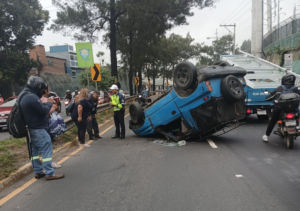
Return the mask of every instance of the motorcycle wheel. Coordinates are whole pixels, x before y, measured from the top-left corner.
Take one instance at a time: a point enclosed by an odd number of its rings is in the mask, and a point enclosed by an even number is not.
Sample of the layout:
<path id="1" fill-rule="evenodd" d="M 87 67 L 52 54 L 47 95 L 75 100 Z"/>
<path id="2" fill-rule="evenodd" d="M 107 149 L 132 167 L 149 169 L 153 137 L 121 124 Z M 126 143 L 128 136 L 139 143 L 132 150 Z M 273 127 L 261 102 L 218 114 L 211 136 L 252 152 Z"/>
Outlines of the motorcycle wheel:
<path id="1" fill-rule="evenodd" d="M 288 134 L 286 134 L 286 145 L 288 149 L 293 149 L 294 141 L 294 135 Z"/>

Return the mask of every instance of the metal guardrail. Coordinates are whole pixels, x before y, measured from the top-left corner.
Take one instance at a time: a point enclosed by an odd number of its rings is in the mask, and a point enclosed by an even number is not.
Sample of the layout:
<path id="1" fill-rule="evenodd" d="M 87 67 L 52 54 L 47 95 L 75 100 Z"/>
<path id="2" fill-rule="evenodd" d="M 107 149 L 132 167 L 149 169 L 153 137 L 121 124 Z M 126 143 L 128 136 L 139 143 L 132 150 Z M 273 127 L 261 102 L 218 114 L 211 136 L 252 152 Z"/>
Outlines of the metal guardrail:
<path id="1" fill-rule="evenodd" d="M 111 109 L 111 107 L 109 107 L 109 103 L 105 103 L 107 104 L 98 105 L 97 109 L 97 113 L 100 113 L 105 111 Z M 67 130 L 68 130 L 74 127 L 75 125 L 75 124 L 71 117 L 70 116 L 65 119 L 64 120 L 66 124 Z M 139 96 L 137 95 L 133 95 L 135 96 L 126 97 L 125 100 L 126 104 L 128 102 L 130 102 L 134 100 Z M 159 95 L 163 94 L 168 90 L 162 90 L 164 91 L 159 90 L 161 91 L 153 91 L 149 93 L 152 95 L 152 96 L 157 94 Z"/>

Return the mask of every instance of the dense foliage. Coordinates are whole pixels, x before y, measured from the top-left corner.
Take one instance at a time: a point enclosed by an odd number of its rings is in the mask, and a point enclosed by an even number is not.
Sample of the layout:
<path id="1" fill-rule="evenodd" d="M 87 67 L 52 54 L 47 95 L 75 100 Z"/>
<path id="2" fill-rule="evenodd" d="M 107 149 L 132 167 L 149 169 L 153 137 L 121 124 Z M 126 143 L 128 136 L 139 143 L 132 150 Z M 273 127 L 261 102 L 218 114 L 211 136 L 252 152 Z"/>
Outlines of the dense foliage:
<path id="1" fill-rule="evenodd" d="M 28 50 L 33 48 L 36 37 L 41 35 L 44 28 L 45 23 L 47 23 L 49 19 L 49 15 L 48 11 L 43 10 L 38 0 L 1 0 L 0 5 L 0 79 L 3 81 L 22 84 L 27 80 L 27 74 L 31 68 L 40 66 L 39 64 L 29 58 Z"/>

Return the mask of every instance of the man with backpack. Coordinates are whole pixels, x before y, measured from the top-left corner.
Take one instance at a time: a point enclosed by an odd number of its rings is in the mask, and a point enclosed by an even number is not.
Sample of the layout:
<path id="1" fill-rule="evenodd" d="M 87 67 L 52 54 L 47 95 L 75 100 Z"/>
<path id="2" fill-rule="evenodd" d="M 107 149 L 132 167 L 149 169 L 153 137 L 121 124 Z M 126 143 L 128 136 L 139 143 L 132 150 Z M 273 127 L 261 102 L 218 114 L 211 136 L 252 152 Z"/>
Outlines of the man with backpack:
<path id="1" fill-rule="evenodd" d="M 281 84 L 283 84 L 282 85 L 278 87 L 273 91 L 266 97 L 266 101 L 269 101 L 274 100 L 274 102 L 275 102 L 273 111 L 272 116 L 270 120 L 267 128 L 266 133 L 262 138 L 264 142 L 268 142 L 268 138 L 270 135 L 273 129 L 280 117 L 280 115 L 282 111 L 283 110 L 279 109 L 277 105 L 279 96 L 276 95 L 277 92 L 280 92 L 282 96 L 282 94 L 292 93 L 296 93 L 300 95 L 300 91 L 299 87 L 295 87 L 294 84 L 295 86 L 296 77 L 293 75 L 290 74 L 288 75 L 283 76 Z"/>
<path id="2" fill-rule="evenodd" d="M 53 151 L 52 147 L 51 138 L 46 129 L 48 128 L 48 122 L 47 115 L 51 109 L 53 104 L 53 99 L 48 98 L 48 102 L 42 103 L 40 99 L 42 96 L 48 89 L 48 85 L 44 82 L 42 78 L 35 76 L 31 76 L 27 82 L 27 86 L 20 94 L 18 98 L 17 102 L 20 106 L 22 115 L 24 119 L 25 124 L 28 126 L 29 134 L 27 137 L 29 140 L 29 147 L 31 156 L 31 160 L 33 167 L 36 180 L 46 176 L 46 180 L 50 180 L 59 179 L 64 177 L 64 175 L 55 174 L 52 165 L 52 157 Z M 40 153 L 42 157 L 42 162 L 41 164 L 39 157 Z M 43 172 L 45 169 L 45 173 Z"/>

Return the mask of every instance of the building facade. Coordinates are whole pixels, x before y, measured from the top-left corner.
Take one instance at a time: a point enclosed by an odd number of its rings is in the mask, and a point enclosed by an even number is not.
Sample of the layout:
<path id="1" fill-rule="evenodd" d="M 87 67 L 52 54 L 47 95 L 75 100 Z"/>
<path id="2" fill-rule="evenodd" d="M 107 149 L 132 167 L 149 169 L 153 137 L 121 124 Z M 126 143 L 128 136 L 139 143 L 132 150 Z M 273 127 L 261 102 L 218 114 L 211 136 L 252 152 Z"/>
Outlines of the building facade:
<path id="1" fill-rule="evenodd" d="M 77 78 L 78 76 L 84 69 L 78 67 L 76 52 L 73 47 L 74 46 L 66 45 L 61 45 L 59 46 L 50 46 L 50 51 L 45 53 L 47 56 L 52 57 L 64 59 L 66 60 L 66 73 L 70 75 L 74 78 Z"/>
<path id="2" fill-rule="evenodd" d="M 37 61 L 41 64 L 40 73 L 44 73 L 48 72 L 49 73 L 62 74 L 66 74 L 66 59 L 52 57 L 46 55 L 45 48 L 43 45 L 36 45 L 34 49 L 30 50 L 29 55 L 30 53 L 30 58 Z M 38 73 L 37 70 L 33 70 L 31 71 L 37 71 L 34 73 Z"/>

